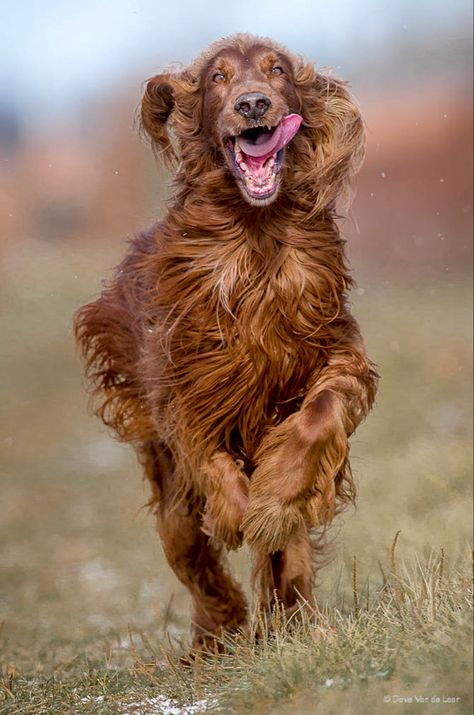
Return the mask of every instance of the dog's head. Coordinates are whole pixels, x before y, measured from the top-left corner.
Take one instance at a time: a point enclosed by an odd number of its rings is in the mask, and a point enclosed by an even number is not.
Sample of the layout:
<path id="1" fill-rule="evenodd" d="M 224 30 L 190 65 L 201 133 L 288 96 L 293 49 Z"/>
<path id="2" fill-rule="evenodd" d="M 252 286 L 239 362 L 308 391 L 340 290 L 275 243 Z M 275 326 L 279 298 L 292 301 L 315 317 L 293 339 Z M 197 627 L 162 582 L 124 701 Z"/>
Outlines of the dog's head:
<path id="1" fill-rule="evenodd" d="M 313 66 L 272 41 L 247 35 L 237 35 L 216 42 L 189 67 L 181 72 L 158 75 L 148 81 L 141 108 L 142 125 L 157 150 L 180 165 L 186 182 L 202 183 L 207 175 L 213 176 L 212 185 L 216 189 L 224 183 L 238 188 L 244 200 L 255 207 L 269 205 L 280 195 L 288 195 L 313 213 L 334 203 L 345 183 L 358 168 L 363 152 L 363 125 L 358 111 L 343 83 L 316 71 Z"/>

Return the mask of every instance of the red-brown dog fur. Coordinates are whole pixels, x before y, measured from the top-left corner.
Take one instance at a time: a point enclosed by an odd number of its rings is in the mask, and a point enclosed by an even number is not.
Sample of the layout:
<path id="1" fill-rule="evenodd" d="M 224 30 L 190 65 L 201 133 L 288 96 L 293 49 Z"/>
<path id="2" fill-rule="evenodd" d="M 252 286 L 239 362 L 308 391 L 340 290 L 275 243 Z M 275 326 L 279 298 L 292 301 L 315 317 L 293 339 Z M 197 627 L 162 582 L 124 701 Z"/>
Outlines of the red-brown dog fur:
<path id="1" fill-rule="evenodd" d="M 313 66 L 269 40 L 238 34 L 215 43 L 183 72 L 159 75 L 148 82 L 141 107 L 142 124 L 156 151 L 167 159 L 175 171 L 175 195 L 163 220 L 132 241 L 127 255 L 100 297 L 77 311 L 75 327 L 100 417 L 121 439 L 134 445 L 151 485 L 153 503 L 167 561 L 193 597 L 193 646 L 203 648 L 211 637 L 245 628 L 248 610 L 242 592 L 225 565 L 225 551 L 247 543 L 253 552 L 255 581 L 260 587 L 260 602 L 268 607 L 276 593 L 288 612 L 312 601 L 313 568 L 310 535 L 330 524 L 339 506 L 354 500 L 355 490 L 348 459 L 348 438 L 372 408 L 378 376 L 366 354 L 357 323 L 349 312 L 346 295 L 352 285 L 336 220 L 336 202 L 346 191 L 363 158 L 364 134 L 360 114 L 343 82 L 317 72 Z M 236 97 L 247 91 L 264 91 L 273 103 L 265 118 L 272 125 L 293 111 L 304 118 L 300 129 L 286 148 L 278 196 L 268 205 L 255 206 L 246 201 L 224 157 L 223 137 L 241 133 L 249 124 L 233 109 Z M 226 77 L 224 82 L 213 81 L 216 69 Z M 276 61 L 283 72 L 271 73 Z"/>

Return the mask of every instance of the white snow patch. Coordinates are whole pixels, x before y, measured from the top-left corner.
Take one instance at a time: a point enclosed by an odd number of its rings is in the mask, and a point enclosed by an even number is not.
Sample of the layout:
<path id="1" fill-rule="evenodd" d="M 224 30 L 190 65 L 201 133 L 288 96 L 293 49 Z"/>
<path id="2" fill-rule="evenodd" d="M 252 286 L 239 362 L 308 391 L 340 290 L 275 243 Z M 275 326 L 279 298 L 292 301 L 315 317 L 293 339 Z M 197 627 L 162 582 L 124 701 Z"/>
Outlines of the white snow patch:
<path id="1" fill-rule="evenodd" d="M 211 704 L 208 700 L 200 700 L 183 706 L 179 705 L 175 701 L 164 696 L 158 696 L 154 698 L 148 698 L 140 702 L 122 703 L 119 707 L 124 708 L 119 711 L 121 715 L 198 715 L 205 712 Z M 81 698 L 81 702 L 99 703 L 104 701 L 104 696 L 86 696 Z"/>
<path id="2" fill-rule="evenodd" d="M 163 696 L 159 696 L 155 698 L 149 698 L 137 703 L 131 703 L 126 706 L 126 710 L 121 711 L 121 715 L 197 715 L 207 710 L 209 702 L 205 700 L 197 701 L 193 703 L 181 706 L 174 701 Z"/>

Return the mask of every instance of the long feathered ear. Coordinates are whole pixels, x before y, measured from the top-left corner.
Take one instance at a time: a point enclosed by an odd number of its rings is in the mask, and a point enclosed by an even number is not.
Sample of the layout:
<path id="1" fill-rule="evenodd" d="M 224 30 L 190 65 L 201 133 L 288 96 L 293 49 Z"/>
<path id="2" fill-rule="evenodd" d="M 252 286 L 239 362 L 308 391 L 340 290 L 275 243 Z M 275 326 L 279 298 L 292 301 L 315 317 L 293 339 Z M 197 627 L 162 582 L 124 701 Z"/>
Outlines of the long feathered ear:
<path id="1" fill-rule="evenodd" d="M 173 76 L 169 74 L 162 74 L 154 77 L 147 81 L 145 92 L 141 104 L 141 127 L 151 141 L 154 151 L 159 154 L 171 163 L 177 158 L 171 142 L 167 125 L 168 120 L 175 106 L 175 100 L 173 84 Z"/>
<path id="2" fill-rule="evenodd" d="M 302 144 L 295 171 L 296 191 L 308 201 L 308 209 L 312 215 L 326 209 L 333 207 L 337 204 L 347 208 L 351 198 L 352 180 L 362 164 L 365 148 L 365 138 L 364 125 L 360 112 L 344 81 L 317 72 L 311 64 L 301 62 L 295 72 L 296 85 L 301 104 L 301 111 L 304 118 L 304 130 L 301 134 Z"/>
<path id="3" fill-rule="evenodd" d="M 150 139 L 154 151 L 172 166 L 176 165 L 178 161 L 194 153 L 197 159 L 202 152 L 202 145 L 199 139 L 201 123 L 202 93 L 196 77 L 188 68 L 178 73 L 169 73 L 158 75 L 148 80 L 141 106 L 141 128 Z"/>

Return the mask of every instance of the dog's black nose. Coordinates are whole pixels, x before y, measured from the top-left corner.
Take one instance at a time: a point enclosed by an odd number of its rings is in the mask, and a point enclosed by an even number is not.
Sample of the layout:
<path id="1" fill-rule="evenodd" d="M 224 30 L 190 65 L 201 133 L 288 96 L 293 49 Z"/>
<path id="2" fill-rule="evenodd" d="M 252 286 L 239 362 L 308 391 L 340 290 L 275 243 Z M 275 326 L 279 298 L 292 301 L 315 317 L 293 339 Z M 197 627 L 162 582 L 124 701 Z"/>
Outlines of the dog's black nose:
<path id="1" fill-rule="evenodd" d="M 240 96 L 235 103 L 234 108 L 236 111 L 247 119 L 252 120 L 256 120 L 260 119 L 271 105 L 271 101 L 268 97 L 261 93 L 255 92 L 247 93 Z"/>

